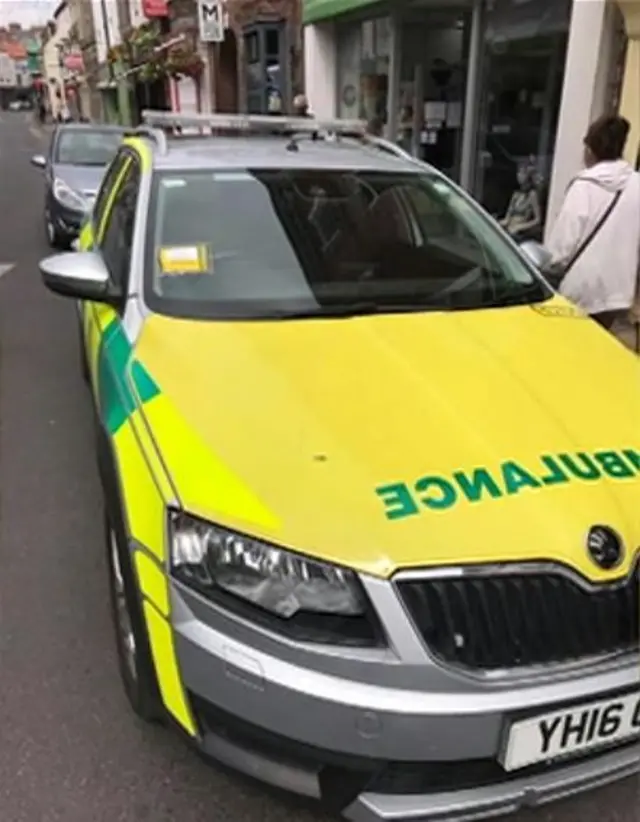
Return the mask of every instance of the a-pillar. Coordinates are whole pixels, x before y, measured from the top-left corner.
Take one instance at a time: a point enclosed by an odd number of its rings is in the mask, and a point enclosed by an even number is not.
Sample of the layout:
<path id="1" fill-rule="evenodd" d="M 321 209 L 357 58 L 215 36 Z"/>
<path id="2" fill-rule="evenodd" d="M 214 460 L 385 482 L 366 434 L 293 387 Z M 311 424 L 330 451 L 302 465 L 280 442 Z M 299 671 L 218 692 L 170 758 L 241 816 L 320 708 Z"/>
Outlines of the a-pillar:
<path id="1" fill-rule="evenodd" d="M 640 155 L 640 0 L 617 0 L 618 5 L 624 17 L 628 41 L 619 113 L 631 122 L 631 130 L 626 150 L 625 157 L 628 161 L 635 165 Z"/>

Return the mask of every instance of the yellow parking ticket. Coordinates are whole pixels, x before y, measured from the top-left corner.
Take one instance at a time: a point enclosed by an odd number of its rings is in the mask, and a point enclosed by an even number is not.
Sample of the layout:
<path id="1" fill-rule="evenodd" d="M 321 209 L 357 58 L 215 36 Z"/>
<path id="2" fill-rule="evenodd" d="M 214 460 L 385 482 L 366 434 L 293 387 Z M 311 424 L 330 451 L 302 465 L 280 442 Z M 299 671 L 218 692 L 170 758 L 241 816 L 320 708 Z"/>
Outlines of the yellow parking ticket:
<path id="1" fill-rule="evenodd" d="M 184 246 L 167 246 L 159 248 L 158 257 L 160 270 L 163 275 L 180 275 L 212 273 L 210 266 L 211 257 L 207 244 Z"/>

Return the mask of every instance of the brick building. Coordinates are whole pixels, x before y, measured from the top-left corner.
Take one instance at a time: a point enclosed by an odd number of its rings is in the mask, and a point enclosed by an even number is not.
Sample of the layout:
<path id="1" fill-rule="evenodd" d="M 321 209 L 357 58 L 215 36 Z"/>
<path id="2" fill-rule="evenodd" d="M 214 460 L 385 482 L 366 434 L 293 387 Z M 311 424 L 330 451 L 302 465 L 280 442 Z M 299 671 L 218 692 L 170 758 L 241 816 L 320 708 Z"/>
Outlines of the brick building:
<path id="1" fill-rule="evenodd" d="M 98 119 L 102 113 L 101 101 L 97 88 L 99 69 L 92 6 L 88 0 L 68 0 L 75 39 L 82 55 L 84 67 L 84 82 L 80 89 L 81 104 L 84 112 L 93 119 Z"/>
<path id="2" fill-rule="evenodd" d="M 299 0 L 226 0 L 227 25 L 224 42 L 215 44 L 200 44 L 200 50 L 205 66 L 205 74 L 202 83 L 201 109 L 225 112 L 244 111 L 255 113 L 267 112 L 276 97 L 282 109 L 289 111 L 293 95 L 301 89 L 303 80 L 301 30 L 301 5 Z M 171 34 L 184 33 L 197 39 L 198 25 L 196 0 L 173 0 L 170 4 Z"/>

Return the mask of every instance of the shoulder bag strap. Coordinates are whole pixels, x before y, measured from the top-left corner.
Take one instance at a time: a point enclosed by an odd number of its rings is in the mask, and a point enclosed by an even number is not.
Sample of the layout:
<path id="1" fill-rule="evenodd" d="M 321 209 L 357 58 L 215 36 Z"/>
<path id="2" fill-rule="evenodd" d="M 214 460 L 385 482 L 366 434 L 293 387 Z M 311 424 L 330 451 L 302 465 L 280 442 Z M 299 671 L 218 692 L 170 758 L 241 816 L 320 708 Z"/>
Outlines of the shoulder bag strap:
<path id="1" fill-rule="evenodd" d="M 564 268 L 563 277 L 565 277 L 588 248 L 594 240 L 611 215 L 623 193 L 625 189 L 620 189 L 613 197 L 609 205 L 592 230 L 567 263 Z"/>

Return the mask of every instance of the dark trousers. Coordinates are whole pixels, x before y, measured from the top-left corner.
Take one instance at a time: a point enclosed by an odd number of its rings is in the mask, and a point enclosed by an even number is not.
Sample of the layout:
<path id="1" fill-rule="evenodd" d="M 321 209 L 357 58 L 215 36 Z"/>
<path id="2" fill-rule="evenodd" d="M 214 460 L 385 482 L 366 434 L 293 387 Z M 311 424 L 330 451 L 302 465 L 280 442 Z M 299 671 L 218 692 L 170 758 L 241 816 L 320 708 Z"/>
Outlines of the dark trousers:
<path id="1" fill-rule="evenodd" d="M 620 315 L 621 312 L 617 311 L 606 311 L 590 315 L 591 319 L 595 320 L 600 325 L 607 330 L 610 330 Z"/>

